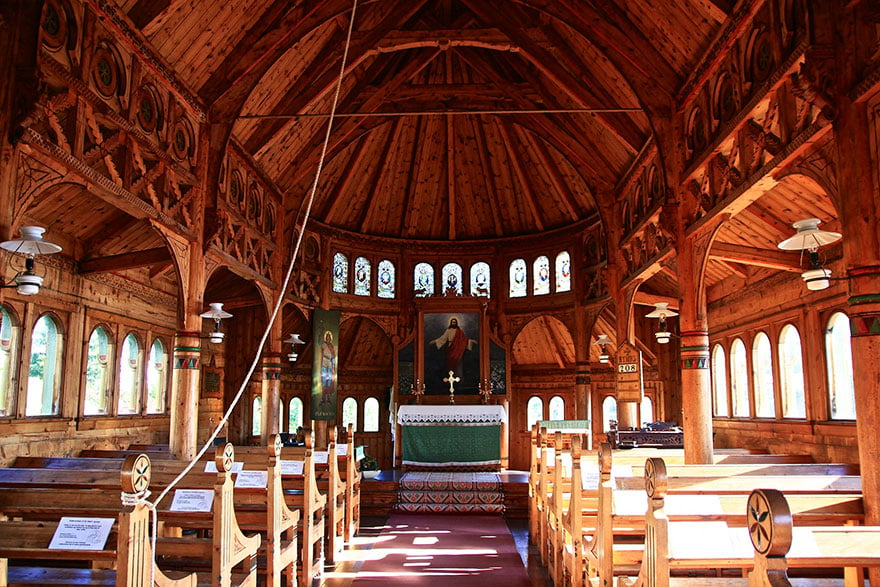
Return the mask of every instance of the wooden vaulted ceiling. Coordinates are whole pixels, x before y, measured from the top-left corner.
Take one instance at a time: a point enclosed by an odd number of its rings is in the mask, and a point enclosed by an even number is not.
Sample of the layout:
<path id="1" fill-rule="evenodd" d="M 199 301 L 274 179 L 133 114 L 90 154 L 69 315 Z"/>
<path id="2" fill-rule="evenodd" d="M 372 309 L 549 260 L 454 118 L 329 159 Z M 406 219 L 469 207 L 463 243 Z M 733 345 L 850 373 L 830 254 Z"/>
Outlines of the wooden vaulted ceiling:
<path id="1" fill-rule="evenodd" d="M 650 112 L 668 111 L 674 96 L 727 17 L 730 1 L 688 0 L 682 2 L 549 0 L 362 0 L 357 7 L 338 110 L 313 213 L 316 221 L 349 232 L 395 238 L 458 241 L 535 234 L 601 215 L 619 182 L 651 136 Z M 213 122 L 232 125 L 232 134 L 282 192 L 287 212 L 295 215 L 312 188 L 352 13 L 351 0 L 307 1 L 235 0 L 219 3 L 206 0 L 117 0 L 120 8 L 173 70 L 203 101 Z"/>

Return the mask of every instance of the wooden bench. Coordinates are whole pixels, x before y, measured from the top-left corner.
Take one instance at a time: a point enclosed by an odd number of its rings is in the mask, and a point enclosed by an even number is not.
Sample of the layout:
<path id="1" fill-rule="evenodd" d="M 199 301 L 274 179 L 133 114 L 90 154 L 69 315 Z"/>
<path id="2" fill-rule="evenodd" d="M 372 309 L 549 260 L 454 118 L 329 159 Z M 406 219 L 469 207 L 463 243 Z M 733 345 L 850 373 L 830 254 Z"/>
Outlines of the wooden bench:
<path id="1" fill-rule="evenodd" d="M 115 505 L 96 512 L 92 503 L 97 491 L 89 489 L 76 495 L 74 490 L 48 490 L 40 496 L 44 505 L 54 504 L 58 497 L 75 498 L 64 515 L 75 517 L 114 517 L 117 521 L 104 547 L 100 550 L 48 549 L 61 516 L 42 521 L 12 520 L 5 514 L 0 516 L 0 585 L 17 584 L 56 584 L 142 586 L 151 584 L 152 575 L 155 587 L 195 587 L 197 577 L 194 573 L 178 579 L 169 578 L 160 568 L 153 568 L 153 552 L 150 540 L 150 512 L 144 500 L 148 496 L 151 477 L 150 460 L 144 454 L 127 458 L 122 467 L 120 476 L 116 476 Z M 34 567 L 32 563 L 39 560 L 50 561 L 54 566 L 60 561 L 87 563 L 93 568 L 76 568 L 52 566 Z M 120 490 L 130 498 L 127 504 L 120 505 Z M 17 564 L 21 560 L 28 560 L 28 565 Z"/>
<path id="2" fill-rule="evenodd" d="M 750 533 L 760 532 L 768 509 L 756 506 L 754 488 L 743 495 L 741 484 L 778 483 L 785 478 L 797 494 L 791 495 L 787 515 L 804 524 L 853 529 L 853 525 L 862 519 L 861 498 L 858 494 L 842 492 L 845 486 L 849 492 L 852 488 L 849 478 L 817 475 L 811 482 L 807 476 L 748 476 L 729 478 L 717 478 L 718 483 L 711 483 L 725 493 L 718 493 L 718 503 L 699 502 L 694 496 L 711 496 L 705 492 L 706 482 L 702 481 L 693 494 L 678 494 L 687 499 L 687 510 L 675 512 L 669 501 L 674 496 L 670 492 L 676 483 L 682 487 L 688 480 L 708 478 L 671 477 L 663 460 L 652 458 L 645 465 L 644 485 L 647 496 L 643 555 L 636 580 L 620 577 L 619 586 L 661 587 L 689 581 L 672 578 L 673 571 L 733 569 L 743 573 L 755 564 L 755 552 L 749 538 Z M 840 567 L 845 565 L 827 564 L 829 560 L 798 561 L 798 567 Z"/>

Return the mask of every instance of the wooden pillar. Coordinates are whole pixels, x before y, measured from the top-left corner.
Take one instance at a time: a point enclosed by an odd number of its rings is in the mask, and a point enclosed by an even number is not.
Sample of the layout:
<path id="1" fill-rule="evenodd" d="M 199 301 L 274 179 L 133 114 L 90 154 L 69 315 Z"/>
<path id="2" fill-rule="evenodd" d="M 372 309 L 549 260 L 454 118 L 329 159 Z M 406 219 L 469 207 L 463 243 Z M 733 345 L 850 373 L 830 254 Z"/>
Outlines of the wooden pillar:
<path id="1" fill-rule="evenodd" d="M 678 247 L 681 300 L 680 316 L 681 348 L 682 422 L 685 458 L 685 463 L 704 464 L 713 464 L 711 381 L 709 367 L 709 347 L 706 302 L 702 279 L 703 258 L 707 250 L 711 234 L 705 231 L 696 236 L 685 238 Z"/>
<path id="2" fill-rule="evenodd" d="M 574 339 L 576 364 L 575 369 L 575 408 L 574 419 L 591 420 L 592 400 L 590 352 L 592 326 L 595 322 L 595 314 L 586 312 L 582 306 L 578 305 L 575 309 Z M 586 447 L 589 451 L 592 447 L 592 434 L 589 434 Z"/>
<path id="3" fill-rule="evenodd" d="M 277 434 L 281 427 L 279 419 L 280 409 L 280 380 L 282 364 L 282 356 L 279 352 L 264 352 L 261 364 L 262 381 L 261 386 L 262 403 L 261 440 L 261 445 L 267 445 L 271 436 Z"/>
<path id="4" fill-rule="evenodd" d="M 172 392 L 169 443 L 171 453 L 178 458 L 188 460 L 195 456 L 197 449 L 198 408 L 200 381 L 200 356 L 201 352 L 199 332 L 176 332 L 175 337 L 172 379 Z"/>

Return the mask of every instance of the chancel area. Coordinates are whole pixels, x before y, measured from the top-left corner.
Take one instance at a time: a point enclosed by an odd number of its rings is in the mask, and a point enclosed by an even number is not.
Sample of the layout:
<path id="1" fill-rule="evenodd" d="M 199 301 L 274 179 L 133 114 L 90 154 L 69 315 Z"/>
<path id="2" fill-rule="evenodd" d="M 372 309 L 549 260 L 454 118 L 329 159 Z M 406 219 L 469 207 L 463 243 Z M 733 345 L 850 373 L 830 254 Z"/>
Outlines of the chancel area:
<path id="1" fill-rule="evenodd" d="M 545 586 L 880 585 L 880 6 L 873 0 L 0 0 L 0 585 L 364 585 L 371 583 Z"/>

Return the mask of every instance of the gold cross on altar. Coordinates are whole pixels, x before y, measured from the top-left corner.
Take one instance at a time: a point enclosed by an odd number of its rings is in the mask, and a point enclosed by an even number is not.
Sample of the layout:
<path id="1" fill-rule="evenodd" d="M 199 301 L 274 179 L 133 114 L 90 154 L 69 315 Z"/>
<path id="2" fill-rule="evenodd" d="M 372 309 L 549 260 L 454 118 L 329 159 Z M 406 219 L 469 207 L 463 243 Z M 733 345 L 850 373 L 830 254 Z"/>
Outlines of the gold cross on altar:
<path id="1" fill-rule="evenodd" d="M 449 372 L 449 377 L 443 378 L 443 382 L 449 382 L 449 388 L 450 394 L 454 394 L 454 384 L 460 381 L 460 377 L 454 376 L 454 373 L 451 369 Z"/>

